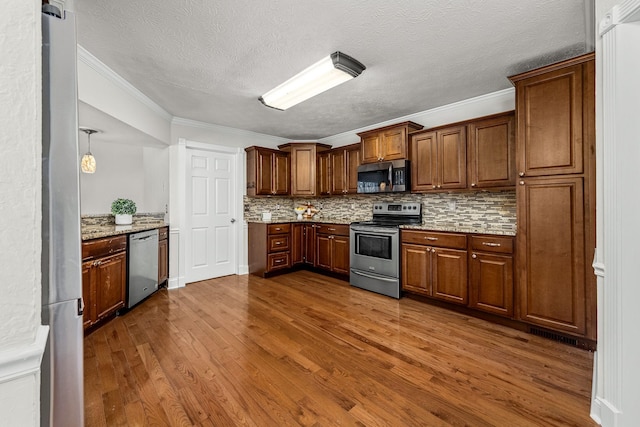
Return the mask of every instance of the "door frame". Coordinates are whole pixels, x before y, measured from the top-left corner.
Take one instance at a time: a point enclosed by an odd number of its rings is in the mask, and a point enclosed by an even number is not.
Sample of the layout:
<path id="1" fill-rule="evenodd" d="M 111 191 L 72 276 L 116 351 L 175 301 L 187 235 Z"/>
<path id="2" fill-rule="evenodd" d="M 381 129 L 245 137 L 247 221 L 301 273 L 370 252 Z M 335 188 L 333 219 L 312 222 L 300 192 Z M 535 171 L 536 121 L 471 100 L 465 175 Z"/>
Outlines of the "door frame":
<path id="1" fill-rule="evenodd" d="M 235 274 L 246 274 L 247 269 L 246 258 L 243 254 L 246 249 L 246 225 L 242 222 L 245 188 L 245 157 L 243 148 L 217 145 L 179 138 L 177 146 L 172 146 L 171 161 L 176 163 L 171 167 L 171 182 L 176 183 L 171 192 L 171 230 L 170 259 L 174 260 L 170 266 L 169 288 L 185 287 L 186 281 L 186 245 L 191 244 L 187 230 L 188 223 L 186 203 L 187 175 L 186 163 L 187 155 L 189 149 L 230 154 L 234 156 L 235 176 L 232 191 L 239 196 L 235 202 L 235 213 L 238 226 L 234 236 L 237 240 Z"/>

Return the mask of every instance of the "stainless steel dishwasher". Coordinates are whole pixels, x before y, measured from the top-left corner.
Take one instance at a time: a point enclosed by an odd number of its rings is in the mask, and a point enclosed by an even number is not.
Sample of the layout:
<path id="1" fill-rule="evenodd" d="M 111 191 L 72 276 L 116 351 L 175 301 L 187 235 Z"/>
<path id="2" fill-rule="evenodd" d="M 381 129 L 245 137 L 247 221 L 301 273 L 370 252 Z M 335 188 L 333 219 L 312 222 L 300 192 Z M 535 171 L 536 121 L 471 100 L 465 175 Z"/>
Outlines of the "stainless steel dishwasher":
<path id="1" fill-rule="evenodd" d="M 150 295 L 158 289 L 158 229 L 129 234 L 128 257 L 128 288 L 127 309 L 132 307 Z"/>

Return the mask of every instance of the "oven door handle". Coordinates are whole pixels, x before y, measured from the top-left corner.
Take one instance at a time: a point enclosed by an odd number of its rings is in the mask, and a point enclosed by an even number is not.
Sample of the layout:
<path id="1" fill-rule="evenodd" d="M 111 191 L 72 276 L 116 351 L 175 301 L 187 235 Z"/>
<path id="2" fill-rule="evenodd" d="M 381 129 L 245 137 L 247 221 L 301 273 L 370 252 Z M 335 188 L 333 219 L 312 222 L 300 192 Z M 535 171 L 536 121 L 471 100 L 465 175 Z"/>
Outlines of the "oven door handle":
<path id="1" fill-rule="evenodd" d="M 387 235 L 393 236 L 398 234 L 398 230 L 389 231 L 373 228 L 356 228 L 352 227 L 351 230 L 355 232 L 362 233 L 382 234 Z"/>
<path id="2" fill-rule="evenodd" d="M 355 270 L 351 270 L 351 273 L 365 277 L 378 280 L 396 283 L 398 279 L 391 279 L 380 276 L 377 276 L 371 275 L 361 272 Z"/>

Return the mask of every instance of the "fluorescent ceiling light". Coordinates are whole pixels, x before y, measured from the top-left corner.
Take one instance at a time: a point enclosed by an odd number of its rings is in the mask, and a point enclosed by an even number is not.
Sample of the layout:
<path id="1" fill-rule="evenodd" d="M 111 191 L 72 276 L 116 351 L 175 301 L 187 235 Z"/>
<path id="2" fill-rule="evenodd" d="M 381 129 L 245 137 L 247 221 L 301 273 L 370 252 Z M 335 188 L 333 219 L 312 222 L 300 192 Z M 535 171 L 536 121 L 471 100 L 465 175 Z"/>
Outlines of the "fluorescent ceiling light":
<path id="1" fill-rule="evenodd" d="M 355 77 L 361 74 L 366 68 L 362 63 L 349 56 L 337 51 L 309 67 L 260 97 L 260 101 L 267 106 L 281 110 L 285 110 L 293 106 Z"/>

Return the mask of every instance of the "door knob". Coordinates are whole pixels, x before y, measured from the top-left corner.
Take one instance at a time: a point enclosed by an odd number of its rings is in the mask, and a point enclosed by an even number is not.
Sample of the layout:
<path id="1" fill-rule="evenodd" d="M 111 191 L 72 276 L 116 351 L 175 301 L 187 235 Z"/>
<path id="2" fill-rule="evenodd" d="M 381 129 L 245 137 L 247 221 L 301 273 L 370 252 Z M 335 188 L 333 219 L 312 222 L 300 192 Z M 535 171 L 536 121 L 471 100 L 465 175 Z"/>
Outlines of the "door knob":
<path id="1" fill-rule="evenodd" d="M 237 220 L 233 218 L 229 221 L 232 223 L 235 223 L 236 221 Z"/>

